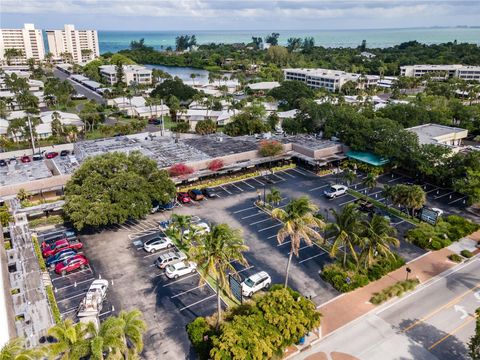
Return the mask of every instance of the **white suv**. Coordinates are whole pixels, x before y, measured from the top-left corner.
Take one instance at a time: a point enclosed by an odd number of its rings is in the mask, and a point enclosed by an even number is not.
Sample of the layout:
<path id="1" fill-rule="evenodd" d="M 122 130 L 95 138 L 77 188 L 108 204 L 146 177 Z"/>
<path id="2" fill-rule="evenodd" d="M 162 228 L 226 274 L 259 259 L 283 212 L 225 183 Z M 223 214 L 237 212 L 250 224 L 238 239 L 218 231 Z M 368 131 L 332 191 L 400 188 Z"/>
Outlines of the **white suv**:
<path id="1" fill-rule="evenodd" d="M 191 226 L 191 230 L 192 228 L 194 234 L 199 235 L 203 235 L 210 232 L 210 227 L 207 223 L 203 222 L 199 222 L 201 223 L 192 224 Z M 187 235 L 190 233 L 190 229 L 186 229 L 183 233 L 183 235 Z"/>
<path id="2" fill-rule="evenodd" d="M 186 259 L 187 257 L 183 252 L 179 251 L 170 251 L 166 253 L 159 256 L 155 263 L 160 269 L 164 269 L 167 266 L 173 263 L 181 261 Z"/>
<path id="3" fill-rule="evenodd" d="M 194 273 L 196 270 L 197 265 L 193 262 L 182 262 L 175 263 L 167 266 L 166 269 L 165 273 L 167 277 L 171 279 L 175 279 L 179 277 L 190 273 Z"/>
<path id="4" fill-rule="evenodd" d="M 265 289 L 269 287 L 271 283 L 271 277 L 265 271 L 261 271 L 245 279 L 241 284 L 242 288 L 242 293 L 244 296 L 251 297 L 252 295 L 260 290 Z"/>
<path id="5" fill-rule="evenodd" d="M 150 253 L 153 253 L 160 250 L 172 247 L 174 245 L 173 244 L 170 238 L 166 237 L 155 237 L 155 238 L 148 240 L 144 243 L 144 250 Z"/>
<path id="6" fill-rule="evenodd" d="M 348 187 L 344 185 L 340 185 L 336 184 L 337 185 L 332 185 L 329 189 L 324 191 L 324 193 L 328 198 L 332 198 L 332 199 L 338 196 L 342 195 L 346 193 L 348 189 Z"/>

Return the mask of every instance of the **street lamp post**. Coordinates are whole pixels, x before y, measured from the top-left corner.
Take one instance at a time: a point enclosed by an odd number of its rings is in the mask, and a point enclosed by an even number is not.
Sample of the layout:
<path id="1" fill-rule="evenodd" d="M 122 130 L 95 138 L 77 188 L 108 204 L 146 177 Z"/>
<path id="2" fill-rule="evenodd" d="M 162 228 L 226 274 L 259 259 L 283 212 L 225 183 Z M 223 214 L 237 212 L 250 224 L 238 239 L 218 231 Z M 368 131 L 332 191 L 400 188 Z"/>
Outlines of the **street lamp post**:
<path id="1" fill-rule="evenodd" d="M 406 267 L 406 281 L 408 281 L 409 275 L 412 271 L 409 267 Z"/>

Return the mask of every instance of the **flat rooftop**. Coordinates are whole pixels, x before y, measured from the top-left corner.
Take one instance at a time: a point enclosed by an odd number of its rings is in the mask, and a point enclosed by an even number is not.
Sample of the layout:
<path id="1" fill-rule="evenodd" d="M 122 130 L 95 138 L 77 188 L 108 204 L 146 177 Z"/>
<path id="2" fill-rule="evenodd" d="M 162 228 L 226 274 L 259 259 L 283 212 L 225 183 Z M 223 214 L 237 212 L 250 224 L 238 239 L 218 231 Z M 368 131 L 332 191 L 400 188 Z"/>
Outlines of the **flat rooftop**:
<path id="1" fill-rule="evenodd" d="M 53 175 L 49 168 L 45 165 L 47 164 L 43 161 L 33 161 L 29 163 L 21 163 L 19 160 L 15 165 L 11 164 L 4 167 L 0 167 L 0 186 L 5 186 L 17 184 L 52 177 Z"/>
<path id="2" fill-rule="evenodd" d="M 308 69 L 310 68 L 299 68 L 297 69 L 293 68 L 291 69 L 283 69 L 284 73 L 292 73 L 301 74 L 306 76 L 323 77 L 333 78 L 338 77 L 338 78 L 342 77 L 350 79 L 357 79 L 362 75 L 355 73 L 351 73 L 343 71 L 330 69 L 316 68 Z"/>
<path id="3" fill-rule="evenodd" d="M 452 127 L 443 125 L 435 124 L 423 124 L 415 127 L 407 128 L 406 130 L 416 133 L 419 139 L 419 143 L 435 143 L 436 138 L 448 135 L 463 135 L 467 136 L 467 130 L 462 128 Z"/>
<path id="4" fill-rule="evenodd" d="M 213 135 L 187 139 L 181 141 L 203 152 L 212 158 L 224 156 L 239 153 L 256 150 L 259 146 L 250 140 L 239 137 L 231 137 L 226 135 L 217 135 Z"/>

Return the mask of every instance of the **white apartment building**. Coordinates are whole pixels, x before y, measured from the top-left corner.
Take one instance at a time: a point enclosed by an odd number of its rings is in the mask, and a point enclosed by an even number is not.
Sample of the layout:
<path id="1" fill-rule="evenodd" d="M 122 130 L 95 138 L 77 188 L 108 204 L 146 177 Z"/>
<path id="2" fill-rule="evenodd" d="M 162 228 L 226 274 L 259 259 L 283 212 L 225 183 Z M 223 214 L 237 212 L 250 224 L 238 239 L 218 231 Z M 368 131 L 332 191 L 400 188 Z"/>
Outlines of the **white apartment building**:
<path id="1" fill-rule="evenodd" d="M 380 77 L 376 75 L 364 75 L 335 70 L 318 68 L 314 69 L 284 69 L 284 76 L 285 80 L 295 80 L 303 82 L 313 88 L 324 88 L 331 92 L 339 91 L 347 81 L 352 81 L 358 83 L 357 87 L 371 86 L 376 85 Z"/>
<path id="2" fill-rule="evenodd" d="M 38 61 L 42 61 L 45 57 L 45 51 L 42 30 L 38 29 L 35 29 L 34 24 L 24 24 L 24 28 L 20 29 L 0 29 L 0 63 L 7 63 L 7 59 L 4 52 L 8 49 L 15 49 L 21 51 L 21 56 L 9 59 L 11 64 L 16 65 L 25 64 L 28 58 L 32 58 Z"/>
<path id="3" fill-rule="evenodd" d="M 74 25 L 66 24 L 63 30 L 46 30 L 49 50 L 53 55 L 55 59 L 61 59 L 61 53 L 71 53 L 74 63 L 84 63 L 94 59 L 100 56 L 97 30 L 76 30 Z"/>
<path id="4" fill-rule="evenodd" d="M 142 85 L 147 85 L 152 83 L 152 70 L 151 70 L 139 65 L 123 65 L 123 69 L 124 75 L 122 81 L 128 85 L 135 83 Z M 100 72 L 102 76 L 110 85 L 114 85 L 117 81 L 117 69 L 115 65 L 104 65 L 100 67 Z"/>
<path id="5" fill-rule="evenodd" d="M 470 66 L 454 64 L 455 65 L 417 65 L 401 66 L 400 68 L 402 76 L 413 77 L 420 77 L 429 73 L 433 73 L 444 74 L 447 78 L 456 77 L 460 78 L 464 80 L 473 80 L 480 81 L 480 66 Z"/>

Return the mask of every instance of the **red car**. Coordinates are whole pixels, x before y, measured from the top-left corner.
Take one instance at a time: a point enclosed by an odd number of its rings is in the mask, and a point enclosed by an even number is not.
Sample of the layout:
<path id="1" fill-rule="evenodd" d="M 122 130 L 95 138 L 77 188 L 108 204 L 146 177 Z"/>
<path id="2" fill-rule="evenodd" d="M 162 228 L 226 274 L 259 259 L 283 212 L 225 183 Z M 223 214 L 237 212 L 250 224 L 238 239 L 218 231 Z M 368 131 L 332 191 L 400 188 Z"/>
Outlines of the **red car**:
<path id="1" fill-rule="evenodd" d="M 42 254 L 45 258 L 54 255 L 60 251 L 66 249 L 71 249 L 78 250 L 82 248 L 83 244 L 82 243 L 77 241 L 73 242 L 71 242 L 66 239 L 62 239 L 57 241 L 50 245 L 46 244 L 47 243 L 42 243 Z"/>
<path id="2" fill-rule="evenodd" d="M 81 255 L 77 255 L 70 257 L 59 263 L 55 266 L 55 271 L 57 274 L 61 274 L 63 276 L 70 272 L 71 272 L 78 269 L 83 269 L 89 264 L 88 260 L 85 256 Z"/>
<path id="3" fill-rule="evenodd" d="M 31 162 L 31 158 L 29 156 L 25 155 L 21 157 L 20 160 L 23 163 L 27 163 Z"/>
<path id="4" fill-rule="evenodd" d="M 181 203 L 187 203 L 191 202 L 191 199 L 188 193 L 186 192 L 179 192 L 177 195 L 177 200 Z"/>
<path id="5" fill-rule="evenodd" d="M 59 155 L 58 152 L 49 152 L 45 154 L 45 156 L 47 159 L 51 159 L 57 157 Z"/>

